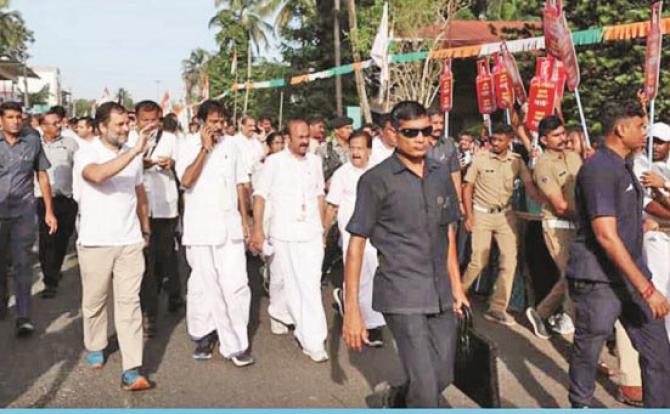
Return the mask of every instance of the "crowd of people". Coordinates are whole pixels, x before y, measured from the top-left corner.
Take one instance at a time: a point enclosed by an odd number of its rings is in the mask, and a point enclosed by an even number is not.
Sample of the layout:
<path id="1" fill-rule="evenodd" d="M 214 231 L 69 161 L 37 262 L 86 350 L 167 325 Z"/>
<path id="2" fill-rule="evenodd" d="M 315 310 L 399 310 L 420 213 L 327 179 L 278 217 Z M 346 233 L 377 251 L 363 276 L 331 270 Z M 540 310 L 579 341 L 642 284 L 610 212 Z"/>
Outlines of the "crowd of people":
<path id="1" fill-rule="evenodd" d="M 499 273 L 483 318 L 510 327 L 518 321 L 508 310 L 517 268 L 519 233 L 512 200 L 519 187 L 540 206 L 545 246 L 561 275 L 548 294 L 524 313 L 537 338 L 574 334 L 570 365 L 570 403 L 575 407 L 590 406 L 604 342 L 615 332 L 622 379 L 618 396 L 625 402 L 653 407 L 670 407 L 670 321 L 667 297 L 670 292 L 670 228 L 670 125 L 652 124 L 653 162 L 646 159 L 647 115 L 639 103 L 610 106 L 603 111 L 603 136 L 589 144 L 579 130 L 568 131 L 562 119 L 552 114 L 541 121 L 536 141 L 521 121 L 524 110 L 512 111 L 509 124 L 486 126 L 478 133 L 461 132 L 454 140 L 445 129 L 445 115 L 411 101 L 399 102 L 391 112 L 355 131 L 350 117 L 292 119 L 279 131 L 270 119 L 230 119 L 219 100 L 201 103 L 185 132 L 173 113 L 164 114 L 156 102 L 142 100 L 131 112 L 113 101 L 98 106 L 94 118 L 69 119 L 62 106 L 30 117 L 17 102 L 0 104 L 0 318 L 8 317 L 8 274 L 13 274 L 17 337 L 33 334 L 30 251 L 37 237 L 45 300 L 57 296 L 64 259 L 74 233 L 82 287 L 83 340 L 89 367 L 103 368 L 107 355 L 108 296 L 113 293 L 114 321 L 122 362 L 122 387 L 130 392 L 154 386 L 142 370 L 144 341 L 155 336 L 161 292 L 165 289 L 170 313 L 185 308 L 187 332 L 194 343 L 193 359 L 208 360 L 217 351 L 238 368 L 254 364 L 248 331 L 251 298 L 247 265 L 249 255 L 259 255 L 269 296 L 268 312 L 272 335 L 293 334 L 304 354 L 316 363 L 326 362 L 327 321 L 322 298 L 322 284 L 339 256 L 344 260 L 344 285 L 333 290 L 333 300 L 343 318 L 343 340 L 352 350 L 384 346 L 383 327 L 390 329 L 405 374 L 406 382 L 383 389 L 386 407 L 438 407 L 441 392 L 453 381 L 458 319 L 471 304 L 466 294 L 495 256 Z M 176 262 L 183 251 L 190 269 L 184 294 Z M 491 255 L 494 240 L 499 255 Z"/>

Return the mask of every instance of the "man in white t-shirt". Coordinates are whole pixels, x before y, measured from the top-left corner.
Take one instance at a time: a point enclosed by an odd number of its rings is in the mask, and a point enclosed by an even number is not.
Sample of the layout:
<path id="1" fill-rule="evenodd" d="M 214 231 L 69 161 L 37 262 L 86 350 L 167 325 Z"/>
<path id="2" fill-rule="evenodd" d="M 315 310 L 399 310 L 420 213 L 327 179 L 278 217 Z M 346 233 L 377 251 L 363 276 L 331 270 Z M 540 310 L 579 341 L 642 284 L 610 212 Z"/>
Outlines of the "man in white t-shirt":
<path id="1" fill-rule="evenodd" d="M 263 220 L 266 202 L 272 210 L 269 225 L 269 242 L 274 248 L 274 257 L 271 264 L 270 303 L 268 310 L 271 320 L 271 330 L 273 334 L 288 334 L 287 325 L 295 325 L 294 335 L 304 351 L 314 362 L 325 362 L 328 358 L 324 344 L 327 334 L 327 326 L 320 290 L 321 268 L 324 252 L 323 238 L 324 182 L 320 158 L 307 152 L 309 144 L 309 131 L 307 123 L 302 120 L 291 120 L 288 124 L 290 138 L 286 150 L 270 156 L 266 159 L 263 173 L 254 192 L 254 229 L 251 249 L 261 253 L 265 239 Z"/>
<path id="2" fill-rule="evenodd" d="M 360 178 L 371 166 L 369 162 L 372 140 L 370 135 L 362 131 L 353 133 L 349 141 L 350 160 L 333 173 L 326 201 L 325 226 L 328 229 L 336 218 L 343 241 L 342 245 L 343 257 L 346 266 L 346 253 L 351 235 L 346 231 L 346 227 L 354 211 L 356 200 L 357 185 Z M 359 300 L 362 316 L 368 331 L 368 346 L 379 347 L 383 346 L 382 327 L 386 324 L 382 314 L 373 310 L 372 304 L 373 281 L 378 265 L 377 251 L 368 240 L 364 250 L 359 289 Z M 337 288 L 333 292 L 333 296 L 340 312 L 343 316 L 344 304 L 343 289 Z"/>
<path id="3" fill-rule="evenodd" d="M 389 114 L 385 115 L 382 120 L 382 132 L 380 138 L 373 139 L 371 156 L 370 157 L 370 162 L 371 166 L 375 166 L 392 155 L 395 150 L 396 144 L 396 133 L 392 126 Z"/>
<path id="4" fill-rule="evenodd" d="M 239 122 L 239 131 L 233 138 L 233 142 L 239 151 L 250 181 L 253 166 L 263 158 L 265 154 L 265 149 L 263 145 L 256 137 L 256 121 L 253 117 L 247 116 L 243 116 Z"/>
<path id="5" fill-rule="evenodd" d="M 247 186 L 249 177 L 237 148 L 230 138 L 222 136 L 225 123 L 224 109 L 218 101 L 208 100 L 201 105 L 197 116 L 204 124 L 199 134 L 188 135 L 180 145 L 176 163 L 176 170 L 184 189 L 183 244 L 187 249 L 187 258 L 192 270 L 188 283 L 187 298 L 187 326 L 189 334 L 197 344 L 192 358 L 199 360 L 210 360 L 217 338 L 220 343 L 219 351 L 224 358 L 229 359 L 239 368 L 253 364 L 254 360 L 249 351 L 248 328 L 251 293 L 248 283 L 244 240 L 247 236 Z"/>
<path id="6" fill-rule="evenodd" d="M 100 131 L 100 138 L 75 153 L 74 174 L 81 175 L 79 194 L 80 225 L 77 245 L 82 284 L 82 313 L 85 346 L 88 352 L 86 360 L 90 367 L 101 368 L 105 361 L 104 352 L 108 344 L 107 315 L 107 301 L 113 288 L 115 325 L 123 365 L 122 387 L 130 392 L 151 388 L 151 384 L 140 371 L 143 359 L 143 340 L 142 317 L 139 293 L 145 266 L 143 251 L 149 232 L 146 196 L 143 185 L 141 156 L 147 149 L 149 136 L 159 125 L 151 124 L 141 132 L 135 147 L 126 146 L 129 129 L 127 112 L 122 106 L 109 101 L 98 108 L 96 118 Z"/>
<path id="7" fill-rule="evenodd" d="M 81 118 L 77 121 L 76 132 L 76 137 L 77 143 L 81 146 L 91 142 L 95 137 L 95 125 L 94 120 L 90 117 L 86 116 Z"/>

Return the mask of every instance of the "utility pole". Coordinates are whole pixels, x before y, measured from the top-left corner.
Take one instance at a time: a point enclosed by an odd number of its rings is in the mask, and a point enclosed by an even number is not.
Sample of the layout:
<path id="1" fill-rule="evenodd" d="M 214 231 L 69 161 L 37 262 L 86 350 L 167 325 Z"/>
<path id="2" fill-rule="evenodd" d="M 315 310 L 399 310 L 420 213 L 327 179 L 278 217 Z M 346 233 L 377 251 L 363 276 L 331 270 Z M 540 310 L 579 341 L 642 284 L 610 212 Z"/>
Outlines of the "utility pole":
<path id="1" fill-rule="evenodd" d="M 340 0 L 334 0 L 334 10 L 333 17 L 334 37 L 335 59 L 335 66 L 337 67 L 341 66 L 341 53 L 340 30 L 339 18 L 340 16 Z M 335 80 L 336 109 L 338 116 L 343 116 L 343 111 L 342 84 L 341 75 L 337 74 Z"/>

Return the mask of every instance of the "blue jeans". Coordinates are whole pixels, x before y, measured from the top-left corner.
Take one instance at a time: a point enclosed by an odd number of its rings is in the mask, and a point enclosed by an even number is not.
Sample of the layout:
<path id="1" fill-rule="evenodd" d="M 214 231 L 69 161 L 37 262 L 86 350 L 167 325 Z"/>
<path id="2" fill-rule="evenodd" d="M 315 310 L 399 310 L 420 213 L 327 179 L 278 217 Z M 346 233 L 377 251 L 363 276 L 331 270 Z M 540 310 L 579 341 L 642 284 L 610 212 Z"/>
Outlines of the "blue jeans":
<path id="1" fill-rule="evenodd" d="M 8 295 L 8 288 L 7 284 L 9 263 L 13 265 L 14 287 L 16 298 L 16 313 L 19 318 L 30 318 L 32 274 L 29 255 L 31 247 L 35 239 L 35 207 L 31 205 L 22 210 L 21 216 L 14 218 L 0 218 L 0 306 L 6 306 Z"/>

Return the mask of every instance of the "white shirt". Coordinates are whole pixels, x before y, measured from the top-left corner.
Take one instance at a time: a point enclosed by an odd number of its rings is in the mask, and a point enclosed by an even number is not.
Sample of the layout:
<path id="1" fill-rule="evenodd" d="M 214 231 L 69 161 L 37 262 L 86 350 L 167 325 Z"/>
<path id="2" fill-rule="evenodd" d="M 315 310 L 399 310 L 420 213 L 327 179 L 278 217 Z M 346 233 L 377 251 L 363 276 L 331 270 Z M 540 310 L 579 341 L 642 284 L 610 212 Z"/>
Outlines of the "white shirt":
<path id="1" fill-rule="evenodd" d="M 262 159 L 265 155 L 265 150 L 263 144 L 254 137 L 248 138 L 241 133 L 234 135 L 231 140 L 237 148 L 247 172 L 247 175 L 250 179 L 254 165 Z"/>
<path id="2" fill-rule="evenodd" d="M 230 138 L 226 137 L 216 144 L 212 150 L 207 156 L 201 174 L 191 188 L 184 191 L 184 207 L 183 226 L 184 230 L 182 240 L 183 245 L 223 245 L 229 240 L 243 240 L 243 233 L 240 214 L 238 210 L 237 185 L 249 182 L 248 174 L 235 145 Z M 176 170 L 179 177 L 183 177 L 186 170 L 196 158 L 202 147 L 200 134 L 192 134 L 185 137 L 179 145 L 176 162 Z"/>
<path id="3" fill-rule="evenodd" d="M 322 235 L 323 229 L 319 207 L 318 197 L 324 196 L 324 182 L 321 159 L 315 155 L 308 153 L 302 158 L 295 156 L 288 148 L 280 152 L 272 155 L 267 158 L 253 195 L 263 197 L 270 206 L 272 213 L 270 220 L 269 238 L 283 241 L 309 241 Z"/>
<path id="4" fill-rule="evenodd" d="M 387 147 L 381 138 L 374 138 L 372 145 L 372 151 L 369 163 L 370 166 L 374 166 L 378 164 L 386 159 L 392 155 L 396 148 L 390 147 L 392 148 Z"/>
<path id="5" fill-rule="evenodd" d="M 79 183 L 78 197 L 80 218 L 79 236 L 78 243 L 84 246 L 118 246 L 134 244 L 144 242 L 136 209 L 137 205 L 136 187 L 142 184 L 142 161 L 139 156 L 135 158 L 119 173 L 100 184 L 96 184 L 86 181 L 82 175 L 85 167 L 91 164 L 102 164 L 115 158 L 131 148 L 125 146 L 118 152 L 108 149 L 99 139 L 76 152 L 74 163 L 74 173 L 82 177 Z"/>
<path id="6" fill-rule="evenodd" d="M 72 129 L 68 128 L 62 128 L 61 131 L 61 135 L 64 137 L 68 137 L 74 139 L 80 138 L 78 136 Z"/>
<path id="7" fill-rule="evenodd" d="M 329 191 L 325 201 L 338 207 L 338 213 L 337 218 L 339 230 L 344 234 L 346 227 L 354 212 L 356 200 L 357 189 L 357 185 L 360 178 L 370 167 L 370 162 L 365 169 L 356 168 L 351 162 L 348 162 L 335 171 L 331 179 Z"/>
<path id="8" fill-rule="evenodd" d="M 163 169 L 157 165 L 145 170 L 144 177 L 144 184 L 148 199 L 149 205 L 150 217 L 157 218 L 174 218 L 178 216 L 178 192 L 176 179 L 171 169 Z M 177 137 L 172 133 L 163 131 L 156 145 L 150 149 L 146 157 L 157 162 L 161 157 L 175 159 Z"/>
<path id="9" fill-rule="evenodd" d="M 81 182 L 83 178 L 80 173 L 73 173 L 73 180 L 72 184 L 73 194 L 73 199 L 77 202 L 79 202 L 80 196 L 80 192 L 79 190 L 81 186 Z M 93 137 L 93 139 L 89 140 L 85 140 L 77 135 L 76 141 L 78 145 L 78 149 L 77 152 L 81 151 L 84 148 L 98 140 L 100 138 L 97 136 Z M 76 158 L 76 152 L 75 155 Z"/>
<path id="10" fill-rule="evenodd" d="M 649 162 L 646 151 L 639 154 L 635 157 L 633 167 L 634 173 L 639 180 L 643 173 L 651 170 L 661 175 L 666 180 L 670 180 L 670 168 L 666 161 L 653 162 L 652 167 L 649 167 Z M 650 195 L 650 191 L 646 191 L 643 200 L 643 207 L 646 207 L 653 200 Z M 654 220 L 663 224 L 668 223 L 668 221 L 645 212 L 643 216 L 652 218 Z M 668 193 L 664 190 L 660 190 L 665 194 Z"/>

